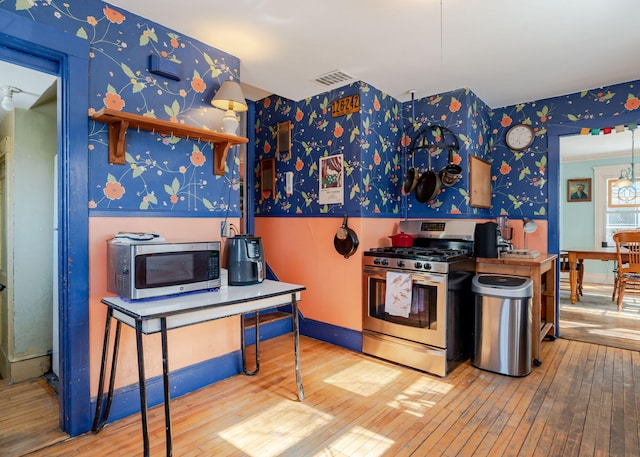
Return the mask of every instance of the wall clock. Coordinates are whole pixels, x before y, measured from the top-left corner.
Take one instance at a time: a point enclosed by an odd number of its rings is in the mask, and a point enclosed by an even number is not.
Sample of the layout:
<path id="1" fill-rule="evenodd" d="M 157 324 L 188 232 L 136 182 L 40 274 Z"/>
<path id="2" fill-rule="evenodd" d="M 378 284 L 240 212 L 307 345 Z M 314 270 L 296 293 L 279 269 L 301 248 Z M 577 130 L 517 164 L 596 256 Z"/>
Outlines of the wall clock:
<path id="1" fill-rule="evenodd" d="M 518 151 L 526 149 L 532 145 L 535 136 L 535 132 L 531 126 L 524 124 L 517 124 L 510 128 L 505 135 L 505 140 L 507 145 L 510 149 Z"/>

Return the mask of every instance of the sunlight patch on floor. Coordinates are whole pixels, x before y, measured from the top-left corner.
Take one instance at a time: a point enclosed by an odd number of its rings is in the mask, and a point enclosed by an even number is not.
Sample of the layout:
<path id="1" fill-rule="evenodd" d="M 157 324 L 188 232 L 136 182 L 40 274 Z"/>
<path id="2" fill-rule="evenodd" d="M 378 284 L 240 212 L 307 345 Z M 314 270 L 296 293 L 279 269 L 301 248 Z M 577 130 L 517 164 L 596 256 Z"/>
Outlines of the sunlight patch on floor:
<path id="1" fill-rule="evenodd" d="M 432 399 L 423 398 L 429 394 L 440 394 L 443 396 L 452 389 L 451 385 L 442 381 L 425 377 L 417 381 L 407 388 L 401 393 L 396 396 L 393 401 L 389 402 L 387 405 L 393 408 L 401 409 L 405 412 L 421 418 L 427 410 L 435 406 L 438 403 Z"/>
<path id="2" fill-rule="evenodd" d="M 298 402 L 284 401 L 247 420 L 242 421 L 236 425 L 220 432 L 220 436 L 248 456 L 257 457 L 271 457 L 280 455 L 288 449 L 312 435 L 320 428 L 326 426 L 334 417 Z M 272 420 L 275 416 L 278 420 Z"/>
<path id="3" fill-rule="evenodd" d="M 389 448 L 394 444 L 394 441 L 384 436 L 377 434 L 357 425 L 347 432 L 341 435 L 340 438 L 326 448 L 313 456 L 316 457 L 355 457 L 359 456 L 368 457 L 378 457 L 384 455 Z"/>
<path id="4" fill-rule="evenodd" d="M 590 327 L 595 328 L 599 328 L 599 326 L 594 324 L 589 324 L 582 322 L 566 320 L 567 319 L 560 319 L 560 327 L 563 328 L 586 328 Z"/>
<path id="5" fill-rule="evenodd" d="M 561 305 L 560 312 L 569 312 L 574 311 L 586 314 L 605 316 L 622 317 L 635 320 L 640 320 L 640 315 L 634 310 L 625 309 L 623 303 L 623 309 L 619 312 L 615 307 L 612 309 L 595 309 L 586 304 L 582 305 L 574 304 L 576 305 Z"/>
<path id="6" fill-rule="evenodd" d="M 400 376 L 401 370 L 370 361 L 362 361 L 324 380 L 326 382 L 335 386 L 365 397 L 372 396 L 381 390 Z"/>
<path id="7" fill-rule="evenodd" d="M 606 336 L 625 339 L 629 340 L 640 341 L 640 331 L 633 330 L 629 329 L 594 329 L 588 331 L 591 333 Z"/>

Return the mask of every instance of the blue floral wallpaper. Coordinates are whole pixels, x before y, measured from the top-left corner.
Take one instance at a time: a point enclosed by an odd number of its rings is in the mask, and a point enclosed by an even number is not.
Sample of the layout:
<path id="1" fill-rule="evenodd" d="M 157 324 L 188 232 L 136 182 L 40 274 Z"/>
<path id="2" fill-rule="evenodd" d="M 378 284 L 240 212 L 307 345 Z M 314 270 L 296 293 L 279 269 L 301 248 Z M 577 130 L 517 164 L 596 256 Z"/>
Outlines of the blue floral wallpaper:
<path id="1" fill-rule="evenodd" d="M 432 201 L 425 203 L 418 202 L 413 194 L 406 197 L 407 217 L 440 217 L 444 215 L 471 215 L 475 217 L 488 214 L 488 210 L 469 206 L 470 185 L 468 172 L 470 154 L 489 162 L 490 110 L 470 89 L 460 89 L 442 94 L 428 97 L 405 103 L 403 107 L 404 116 L 407 120 L 405 127 L 407 140 L 414 138 L 420 129 L 427 125 L 440 125 L 452 131 L 458 139 L 459 149 L 453 156 L 453 162 L 462 168 L 462 179 L 452 187 L 441 186 L 439 193 Z M 449 159 L 447 150 L 435 150 L 430 162 L 433 170 L 438 171 L 447 165 Z M 416 158 L 408 154 L 406 158 L 407 166 L 414 166 L 420 170 L 429 169 L 427 154 L 416 154 Z M 395 192 L 401 192 L 400 187 Z"/>
<path id="2" fill-rule="evenodd" d="M 277 96 L 271 96 L 259 102 L 255 121 L 257 157 L 255 198 L 257 215 L 285 215 L 290 214 L 313 215 L 347 213 L 357 215 L 395 217 L 426 217 L 444 213 L 450 215 L 481 214 L 488 211 L 469 207 L 468 161 L 470 153 L 487 160 L 490 129 L 490 120 L 487 107 L 471 90 L 463 89 L 403 104 L 362 81 L 296 103 Z M 421 129 L 430 125 L 439 125 L 447 128 L 456 134 L 460 148 L 453 158 L 453 162 L 463 168 L 463 179 L 452 187 L 442 186 L 438 196 L 426 204 L 418 202 L 413 194 L 403 195 L 402 188 L 408 167 L 413 166 L 421 170 L 428 169 L 428 156 L 422 153 L 408 154 L 408 148 Z M 345 204 L 318 205 L 319 158 L 344 153 L 345 189 Z M 260 159 L 276 157 L 276 191 L 274 195 L 262 193 L 259 187 Z M 276 125 L 287 120 L 293 122 L 291 158 L 276 156 Z M 331 108 L 332 102 L 359 92 L 361 103 L 360 112 L 332 118 Z M 439 170 L 448 164 L 448 150 L 435 150 L 431 164 L 434 169 Z M 288 171 L 294 173 L 294 190 L 291 196 L 285 194 L 285 175 Z"/>
<path id="3" fill-rule="evenodd" d="M 260 159 L 276 158 L 276 191 L 263 194 L 258 178 L 254 191 L 257 216 L 313 216 L 349 214 L 368 217 L 488 217 L 503 214 L 542 218 L 547 217 L 549 193 L 548 146 L 547 130 L 549 126 L 634 112 L 640 109 L 638 82 L 629 82 L 548 99 L 492 109 L 467 88 L 402 103 L 362 81 L 297 102 L 273 96 L 257 101 L 253 127 L 256 133 L 254 175 L 260 177 Z M 208 103 L 223 80 L 240 78 L 238 59 L 219 50 L 100 1 L 0 0 L 1 8 L 57 28 L 88 41 L 91 47 L 90 98 L 87 102 L 87 115 L 104 107 L 204 128 L 217 128 L 222 114 Z M 88 176 L 90 198 L 87 204 L 91 216 L 113 214 L 203 216 L 229 211 L 229 215 L 240 216 L 239 199 L 240 180 L 239 161 L 234 147 L 228 157 L 226 175 L 214 176 L 211 144 L 129 130 L 125 166 L 107 164 L 107 126 L 92 122 L 88 136 L 89 171 Z M 457 135 L 460 147 L 453 160 L 463 168 L 463 179 L 452 187 L 444 187 L 432 201 L 420 204 L 412 194 L 403 196 L 402 187 L 408 166 L 427 169 L 426 155 L 406 153 L 411 141 L 423 126 L 435 124 L 445 126 Z M 343 153 L 345 191 L 343 204 L 318 204 L 319 158 Z M 492 210 L 469 207 L 469 155 L 474 155 L 492 163 Z M 533 145 L 523 152 L 512 152 L 504 143 L 504 135 L 510 126 L 522 122 L 532 125 L 536 135 Z M 182 66 L 182 79 L 178 82 L 149 72 L 149 55 L 158 55 Z M 291 155 L 276 156 L 276 123 L 291 120 L 293 145 Z M 331 102 L 355 94 L 360 95 L 360 111 L 332 118 Z M 437 170 L 447 165 L 447 153 L 436 153 L 432 158 L 432 167 Z M 285 173 L 293 173 L 293 194 L 285 194 Z"/>
<path id="4" fill-rule="evenodd" d="M 402 179 L 403 173 L 402 152 L 400 144 L 403 129 L 401 107 L 398 101 L 362 81 L 297 102 L 273 95 L 257 103 L 255 124 L 256 140 L 256 186 L 254 193 L 256 200 L 256 215 L 285 215 L 290 214 L 313 215 L 371 214 L 392 216 L 401 214 L 401 200 L 395 191 Z M 344 204 L 322 205 L 318 203 L 319 183 L 319 158 L 343 153 L 344 185 L 345 189 Z M 276 157 L 276 192 L 272 195 L 263 193 L 260 187 L 260 159 Z M 276 153 L 276 127 L 279 122 L 292 122 L 292 148 L 290 156 Z M 333 117 L 331 111 L 332 102 L 355 94 L 360 96 L 360 107 L 359 112 Z M 293 194 L 285 195 L 285 175 L 288 171 L 293 173 Z"/>
<path id="5" fill-rule="evenodd" d="M 77 101 L 88 105 L 87 116 L 104 107 L 206 129 L 217 127 L 222 114 L 210 105 L 210 100 L 225 79 L 239 79 L 239 60 L 235 57 L 140 17 L 98 1 L 17 0 L 0 2 L 0 7 L 49 25 L 90 42 L 90 99 Z M 91 130 L 88 134 L 89 169 L 88 174 L 90 199 L 87 203 L 92 215 L 126 212 L 197 216 L 229 211 L 231 215 L 239 216 L 239 175 L 237 154 L 229 153 L 227 163 L 228 172 L 223 176 L 213 175 L 212 145 L 181 138 L 129 130 L 126 140 L 126 165 L 109 165 L 107 158 L 108 138 L 106 124 L 91 121 Z M 178 82 L 149 72 L 149 55 L 157 55 L 180 66 L 182 77 Z"/>
<path id="6" fill-rule="evenodd" d="M 549 172 L 558 174 L 557 170 L 547 170 L 548 154 L 548 143 L 547 130 L 550 125 L 570 124 L 578 121 L 617 116 L 633 112 L 640 112 L 640 81 L 634 81 L 557 97 L 525 103 L 493 110 L 491 122 L 492 193 L 492 213 L 519 216 L 546 218 L 547 214 L 549 190 L 547 184 Z M 521 152 L 512 151 L 504 144 L 504 136 L 509 127 L 520 122 L 531 125 L 535 132 L 535 141 L 529 149 Z"/>

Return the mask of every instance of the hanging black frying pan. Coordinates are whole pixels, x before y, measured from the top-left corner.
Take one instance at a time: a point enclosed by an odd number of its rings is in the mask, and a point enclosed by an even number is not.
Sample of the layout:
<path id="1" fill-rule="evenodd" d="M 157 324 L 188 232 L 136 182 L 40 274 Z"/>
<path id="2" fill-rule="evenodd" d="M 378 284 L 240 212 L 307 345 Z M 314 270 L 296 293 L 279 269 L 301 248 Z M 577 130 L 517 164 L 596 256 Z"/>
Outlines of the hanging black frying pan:
<path id="1" fill-rule="evenodd" d="M 414 156 L 412 152 L 412 165 L 409 169 L 406 176 L 402 190 L 405 195 L 407 195 L 414 191 L 418 181 L 419 177 L 419 173 L 414 164 Z"/>
<path id="2" fill-rule="evenodd" d="M 334 238 L 334 246 L 337 252 L 347 258 L 348 258 L 355 253 L 359 245 L 359 241 L 356 233 L 347 226 L 348 215 L 345 213 L 342 226 L 339 227 Z"/>
<path id="3" fill-rule="evenodd" d="M 427 151 L 428 155 L 428 169 L 419 177 L 415 190 L 416 200 L 421 203 L 425 203 L 432 200 L 436 197 L 441 185 L 440 176 L 431 168 L 431 151 Z"/>
<path id="4" fill-rule="evenodd" d="M 414 191 L 418 182 L 420 176 L 418 171 L 415 167 L 415 151 L 411 150 L 409 153 L 411 154 L 412 162 L 411 166 L 408 170 L 403 186 L 402 191 L 403 195 L 407 195 Z M 412 100 L 412 122 L 415 122 L 415 106 L 414 101 L 415 91 L 411 92 Z M 415 148 L 415 140 L 413 149 Z"/>

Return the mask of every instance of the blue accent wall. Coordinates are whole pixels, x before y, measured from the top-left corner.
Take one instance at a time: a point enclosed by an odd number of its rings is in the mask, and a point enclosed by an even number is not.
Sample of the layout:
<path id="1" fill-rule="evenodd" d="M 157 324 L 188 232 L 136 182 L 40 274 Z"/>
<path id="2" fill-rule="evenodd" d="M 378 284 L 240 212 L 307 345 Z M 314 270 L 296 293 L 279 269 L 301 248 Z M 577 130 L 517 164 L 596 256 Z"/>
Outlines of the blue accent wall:
<path id="1" fill-rule="evenodd" d="M 99 1 L 91 0 L 62 2 L 0 2 L 0 8 L 11 10 L 41 24 L 45 24 L 87 42 L 90 48 L 89 89 L 88 98 L 74 94 L 84 107 L 85 116 L 104 107 L 210 130 L 219 125 L 223 112 L 211 106 L 210 101 L 224 80 L 239 80 L 239 59 L 231 55 L 128 12 Z M 234 217 L 239 216 L 239 176 L 237 146 L 228 153 L 225 176 L 213 175 L 212 145 L 208 143 L 129 129 L 126 139 L 126 165 L 109 165 L 108 160 L 108 128 L 104 123 L 90 121 L 88 144 L 83 147 L 89 159 L 88 175 L 89 195 L 84 204 L 92 215 L 121 215 L 125 212 L 142 215 L 191 217 L 228 215 Z M 159 56 L 181 67 L 182 80 L 178 81 L 149 72 L 149 55 Z"/>

